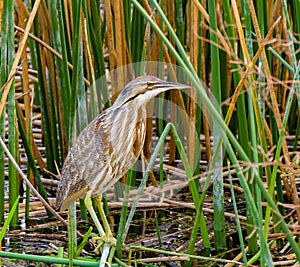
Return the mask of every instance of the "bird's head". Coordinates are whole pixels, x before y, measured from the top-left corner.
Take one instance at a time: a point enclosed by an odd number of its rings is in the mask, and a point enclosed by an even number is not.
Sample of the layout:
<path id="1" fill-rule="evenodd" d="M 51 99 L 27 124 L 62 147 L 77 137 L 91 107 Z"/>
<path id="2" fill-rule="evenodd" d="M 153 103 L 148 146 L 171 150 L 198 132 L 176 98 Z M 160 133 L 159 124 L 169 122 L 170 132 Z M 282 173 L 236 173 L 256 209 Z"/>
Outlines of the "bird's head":
<path id="1" fill-rule="evenodd" d="M 120 94 L 116 100 L 113 105 L 115 107 L 119 107 L 131 101 L 136 101 L 136 104 L 144 104 L 148 102 L 151 98 L 159 94 L 159 93 L 167 91 L 173 89 L 187 89 L 191 86 L 174 82 L 165 81 L 153 76 L 146 75 L 139 77 L 127 84 Z"/>

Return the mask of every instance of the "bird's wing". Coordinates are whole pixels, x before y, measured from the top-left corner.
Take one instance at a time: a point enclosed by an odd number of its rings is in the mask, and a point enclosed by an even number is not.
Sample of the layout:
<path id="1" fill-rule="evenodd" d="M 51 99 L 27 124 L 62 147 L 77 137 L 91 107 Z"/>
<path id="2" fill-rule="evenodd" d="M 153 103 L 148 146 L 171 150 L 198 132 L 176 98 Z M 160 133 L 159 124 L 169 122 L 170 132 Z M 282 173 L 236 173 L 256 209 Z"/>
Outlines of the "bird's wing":
<path id="1" fill-rule="evenodd" d="M 74 201 L 79 198 L 83 198 L 90 189 L 90 185 L 95 176 L 101 169 L 103 170 L 107 160 L 105 156 L 102 156 L 108 154 L 106 146 L 104 145 L 106 138 L 106 132 L 100 130 L 103 123 L 103 112 L 98 117 L 91 122 L 80 134 L 74 141 L 72 146 L 67 156 L 61 173 L 61 177 L 57 192 L 57 199 L 56 203 L 57 209 L 64 210 Z M 99 152 L 99 147 L 101 147 L 102 155 Z"/>

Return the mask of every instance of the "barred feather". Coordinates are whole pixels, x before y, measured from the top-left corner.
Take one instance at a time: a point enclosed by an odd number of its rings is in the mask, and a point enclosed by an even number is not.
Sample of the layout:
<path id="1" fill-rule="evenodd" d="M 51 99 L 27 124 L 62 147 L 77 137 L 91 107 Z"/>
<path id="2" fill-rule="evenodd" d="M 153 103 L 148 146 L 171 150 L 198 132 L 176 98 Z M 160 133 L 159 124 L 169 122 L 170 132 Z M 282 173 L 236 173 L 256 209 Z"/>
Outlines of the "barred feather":
<path id="1" fill-rule="evenodd" d="M 56 205 L 57 209 L 64 210 L 73 202 L 79 198 L 84 198 L 88 191 L 91 191 L 93 197 L 99 196 L 120 179 L 136 161 L 140 154 L 145 140 L 146 104 L 156 95 L 164 91 L 172 89 L 181 89 L 188 88 L 188 86 L 176 83 L 172 83 L 164 81 L 152 76 L 142 76 L 129 83 L 123 90 L 113 105 L 97 116 L 80 134 L 75 140 L 67 156 L 61 173 L 61 177 L 57 192 L 57 196 Z"/>

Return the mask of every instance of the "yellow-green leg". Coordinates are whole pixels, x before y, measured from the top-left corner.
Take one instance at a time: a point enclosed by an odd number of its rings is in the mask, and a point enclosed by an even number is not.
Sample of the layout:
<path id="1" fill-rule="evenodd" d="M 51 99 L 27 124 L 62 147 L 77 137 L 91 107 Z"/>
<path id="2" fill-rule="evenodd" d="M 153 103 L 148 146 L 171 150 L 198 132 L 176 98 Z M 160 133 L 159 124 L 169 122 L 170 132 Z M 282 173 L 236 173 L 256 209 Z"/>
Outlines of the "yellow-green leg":
<path id="1" fill-rule="evenodd" d="M 105 212 L 103 208 L 102 196 L 99 196 L 94 199 L 96 207 L 98 208 L 102 222 L 103 222 L 103 226 L 105 230 L 106 235 L 110 237 L 113 236 L 113 235 L 109 226 L 109 224 L 107 220 Z"/>
<path id="2" fill-rule="evenodd" d="M 101 248 L 102 248 L 101 254 L 102 252 L 100 263 L 100 267 L 104 267 L 107 261 L 111 266 L 112 259 L 114 255 L 115 251 L 116 240 L 113 236 L 106 218 L 101 199 L 101 197 L 95 198 L 95 203 L 100 212 L 100 216 L 103 222 L 104 228 L 104 230 L 97 216 L 93 207 L 91 196 L 91 192 L 88 192 L 85 198 L 85 204 L 95 224 L 98 231 L 99 231 L 100 237 L 95 239 L 100 239 L 101 242 L 95 250 L 96 254 L 98 251 L 98 254 Z"/>
<path id="3" fill-rule="evenodd" d="M 114 238 L 112 233 L 103 208 L 102 196 L 100 196 L 95 198 L 95 204 L 98 209 L 102 220 L 106 235 L 107 240 L 111 245 L 111 249 L 110 254 L 108 260 L 109 263 L 111 263 L 116 249 L 116 239 Z"/>

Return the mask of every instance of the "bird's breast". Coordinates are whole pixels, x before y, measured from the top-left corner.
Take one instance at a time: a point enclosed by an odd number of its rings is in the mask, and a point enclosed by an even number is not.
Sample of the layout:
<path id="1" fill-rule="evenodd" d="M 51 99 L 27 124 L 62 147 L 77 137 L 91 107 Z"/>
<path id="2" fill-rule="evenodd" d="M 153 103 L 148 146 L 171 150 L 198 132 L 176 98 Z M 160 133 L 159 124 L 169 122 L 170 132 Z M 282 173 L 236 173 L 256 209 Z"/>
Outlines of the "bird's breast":
<path id="1" fill-rule="evenodd" d="M 106 143 L 106 151 L 108 152 L 109 156 L 106 157 L 107 161 L 103 169 L 96 176 L 92 184 L 93 191 L 92 196 L 96 196 L 101 194 L 108 189 L 122 177 L 126 174 L 129 169 L 133 166 L 140 154 L 144 144 L 145 136 L 145 117 L 136 117 L 136 120 L 134 117 L 134 125 L 120 124 L 118 128 L 113 128 L 116 130 L 110 133 L 110 142 Z"/>
<path id="2" fill-rule="evenodd" d="M 136 161 L 140 154 L 145 140 L 145 119 L 136 120 L 135 125 L 130 128 L 126 129 L 123 133 L 120 133 L 119 138 L 121 135 L 121 140 L 118 140 L 115 144 L 111 146 L 111 166 L 112 176 L 118 173 L 122 173 L 121 177 L 128 171 Z"/>

